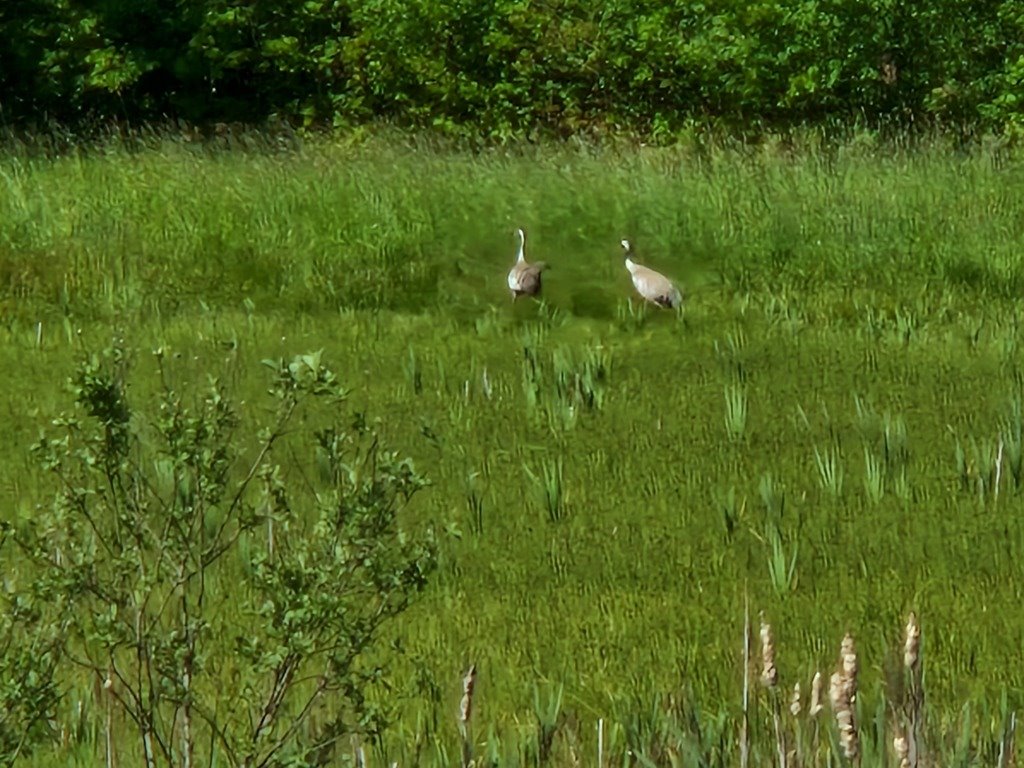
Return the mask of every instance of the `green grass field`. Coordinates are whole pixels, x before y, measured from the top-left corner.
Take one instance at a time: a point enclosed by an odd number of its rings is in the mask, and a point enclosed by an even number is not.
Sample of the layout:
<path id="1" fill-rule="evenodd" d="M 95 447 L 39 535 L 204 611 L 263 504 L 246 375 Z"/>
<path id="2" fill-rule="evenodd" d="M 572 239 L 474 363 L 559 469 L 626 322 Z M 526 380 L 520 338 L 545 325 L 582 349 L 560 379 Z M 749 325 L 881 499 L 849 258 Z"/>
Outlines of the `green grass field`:
<path id="1" fill-rule="evenodd" d="M 115 147 L 48 160 L 12 150 L 0 159 L 0 365 L 6 373 L 0 475 L 3 516 L 29 517 L 54 494 L 52 481 L 33 464 L 28 449 L 52 417 L 72 404 L 63 384 L 81 355 L 120 336 L 135 353 L 133 384 L 143 401 L 156 385 L 151 348 L 166 347 L 181 386 L 217 374 L 246 411 L 259 411 L 268 376 L 260 360 L 319 350 L 352 391 L 351 406 L 381 419 L 385 433 L 433 482 L 408 511 L 409 527 L 433 526 L 441 537 L 439 566 L 421 600 L 389 627 L 380 652 L 392 688 L 376 695 L 396 718 L 369 763 L 442 765 L 459 760 L 457 716 L 462 675 L 471 662 L 479 667 L 473 722 L 478 756 L 505 765 L 539 762 L 544 734 L 537 717 L 556 719 L 550 758 L 555 765 L 596 764 L 599 718 L 609 765 L 737 765 L 742 701 L 744 601 L 748 598 L 755 641 L 760 610 L 774 627 L 782 699 L 798 680 L 806 695 L 816 669 L 829 679 L 847 629 L 857 638 L 864 764 L 879 765 L 892 748 L 892 714 L 884 706 L 910 609 L 923 620 L 927 747 L 942 765 L 996 765 L 999 739 L 1024 690 L 1022 387 L 1019 300 L 1024 284 L 1024 161 L 996 147 L 957 152 L 940 141 L 892 146 L 858 136 L 838 146 L 704 144 L 673 148 L 534 147 L 472 153 L 394 137 L 271 149 L 208 150 L 170 139 L 135 152 Z M 69 674 L 65 717 L 83 700 L 89 725 L 76 737 L 36 754 L 37 765 L 103 763 L 100 713 L 88 685 Z M 639 306 L 621 259 L 620 238 L 630 237 L 644 262 L 678 279 L 687 297 L 682 315 Z M 510 301 L 505 282 L 519 225 L 527 231 L 527 257 L 548 261 L 543 301 Z M 767 691 L 752 691 L 752 765 L 770 764 L 775 746 Z M 124 765 L 136 743 L 124 728 Z M 835 729 L 826 705 L 821 733 Z"/>

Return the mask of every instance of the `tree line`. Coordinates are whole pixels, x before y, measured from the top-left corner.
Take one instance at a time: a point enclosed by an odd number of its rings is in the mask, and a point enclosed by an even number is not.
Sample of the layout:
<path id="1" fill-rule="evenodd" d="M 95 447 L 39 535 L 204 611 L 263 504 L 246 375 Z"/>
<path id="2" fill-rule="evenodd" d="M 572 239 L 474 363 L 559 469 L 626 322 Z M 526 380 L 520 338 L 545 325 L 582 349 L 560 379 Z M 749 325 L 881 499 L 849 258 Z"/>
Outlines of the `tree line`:
<path id="1" fill-rule="evenodd" d="M 0 120 L 9 127 L 100 120 L 218 122 L 257 122 L 274 117 L 305 126 L 342 126 L 378 120 L 503 137 L 540 128 L 562 133 L 629 130 L 657 136 L 706 122 L 738 126 L 812 124 L 824 121 L 972 126 L 998 130 L 1024 127 L 1024 3 L 1012 0 L 611 0 L 179 0 L 5 0 L 0 5 Z"/>

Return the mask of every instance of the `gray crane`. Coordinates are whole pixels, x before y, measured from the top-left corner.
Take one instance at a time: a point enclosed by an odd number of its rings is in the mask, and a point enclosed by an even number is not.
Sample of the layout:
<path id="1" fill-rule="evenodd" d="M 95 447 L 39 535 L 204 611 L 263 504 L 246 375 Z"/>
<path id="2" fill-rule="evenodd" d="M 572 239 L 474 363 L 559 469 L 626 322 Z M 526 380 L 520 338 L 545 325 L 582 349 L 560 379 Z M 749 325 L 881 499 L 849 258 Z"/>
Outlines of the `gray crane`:
<path id="1" fill-rule="evenodd" d="M 525 258 L 525 232 L 521 229 L 517 229 L 518 245 L 516 262 L 509 272 L 507 280 L 509 289 L 512 293 L 513 303 L 520 295 L 535 296 L 541 291 L 541 273 L 549 266 L 544 262 L 528 263 Z"/>
<path id="2" fill-rule="evenodd" d="M 632 258 L 634 254 L 629 240 L 623 239 L 621 244 L 625 252 L 625 265 L 630 274 L 634 286 L 638 293 L 646 300 L 660 307 L 676 309 L 682 304 L 682 295 L 680 291 L 672 281 L 657 271 L 636 263 Z"/>

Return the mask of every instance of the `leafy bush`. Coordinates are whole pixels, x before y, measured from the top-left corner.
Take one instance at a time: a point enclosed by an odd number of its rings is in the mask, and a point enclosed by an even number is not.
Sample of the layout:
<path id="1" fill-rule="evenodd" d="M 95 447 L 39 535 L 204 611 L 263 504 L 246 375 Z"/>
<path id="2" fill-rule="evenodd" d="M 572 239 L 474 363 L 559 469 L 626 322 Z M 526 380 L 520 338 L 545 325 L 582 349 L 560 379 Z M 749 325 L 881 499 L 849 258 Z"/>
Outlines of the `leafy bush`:
<path id="1" fill-rule="evenodd" d="M 58 653 L 66 622 L 48 622 L 44 606 L 54 601 L 59 602 L 63 596 L 56 594 L 42 594 L 36 599 L 29 595 L 13 593 L 9 583 L 0 600 L 0 667 L 4 673 L 0 685 L 0 764 L 9 765 L 48 735 L 49 725 L 59 701 L 59 688 L 54 677 L 54 671 L 59 657 Z M 0 529 L 0 551 L 6 559 L 9 553 L 4 549 L 12 530 L 7 525 Z"/>
<path id="2" fill-rule="evenodd" d="M 379 438 L 360 416 L 347 428 L 326 426 L 315 434 L 324 467 L 309 505 L 273 457 L 300 414 L 312 416 L 318 401 L 335 410 L 346 394 L 318 354 L 271 362 L 273 416 L 249 451 L 240 437 L 240 416 L 216 380 L 194 406 L 174 389 L 161 352 L 162 388 L 154 411 L 138 410 L 127 394 L 127 353 L 116 347 L 82 365 L 73 381 L 78 412 L 56 421 L 61 435 L 42 439 L 35 450 L 59 484 L 55 504 L 18 529 L 15 538 L 34 578 L 19 594 L 20 604 L 32 604 L 57 627 L 66 627 L 61 643 L 52 642 L 54 658 L 86 670 L 136 730 L 142 765 L 191 765 L 207 748 L 226 756 L 231 765 L 276 765 L 288 754 L 318 765 L 330 759 L 333 744 L 344 735 L 375 727 L 375 715 L 366 698 L 367 683 L 380 673 L 361 664 L 383 624 L 406 609 L 434 566 L 432 539 L 408 536 L 397 524 L 401 508 L 426 483 L 409 461 L 381 447 Z M 23 691 L 41 714 L 50 705 L 49 689 Z M 32 649 L 31 638 L 13 639 L 22 655 Z M 0 720 L 0 749 L 9 749 L 4 720 Z"/>

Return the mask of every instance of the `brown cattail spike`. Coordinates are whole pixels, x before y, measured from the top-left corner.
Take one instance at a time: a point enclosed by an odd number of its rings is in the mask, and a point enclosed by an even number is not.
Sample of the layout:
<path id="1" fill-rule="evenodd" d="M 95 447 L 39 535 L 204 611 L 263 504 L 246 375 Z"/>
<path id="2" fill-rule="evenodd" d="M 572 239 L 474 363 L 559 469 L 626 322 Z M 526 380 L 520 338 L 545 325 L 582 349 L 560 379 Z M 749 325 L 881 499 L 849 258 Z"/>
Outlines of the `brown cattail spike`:
<path id="1" fill-rule="evenodd" d="M 830 698 L 845 756 L 851 760 L 857 760 L 859 756 L 859 740 L 855 715 L 854 703 L 856 699 L 858 663 L 853 638 L 848 632 L 842 640 L 840 659 L 840 669 L 831 676 L 830 685 Z"/>

